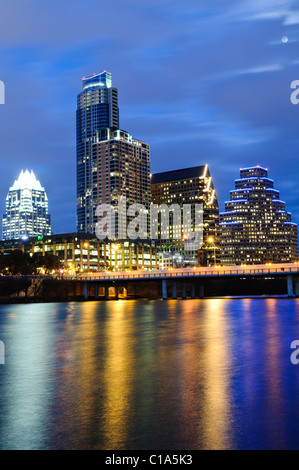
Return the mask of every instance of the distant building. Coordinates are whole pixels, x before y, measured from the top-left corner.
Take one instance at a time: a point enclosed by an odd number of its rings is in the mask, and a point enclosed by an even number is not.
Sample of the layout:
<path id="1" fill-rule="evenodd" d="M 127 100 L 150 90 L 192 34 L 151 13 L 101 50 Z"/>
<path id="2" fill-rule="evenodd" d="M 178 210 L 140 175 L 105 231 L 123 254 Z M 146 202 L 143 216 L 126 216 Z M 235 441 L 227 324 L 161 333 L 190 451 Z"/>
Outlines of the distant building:
<path id="1" fill-rule="evenodd" d="M 153 174 L 151 178 L 151 202 L 158 205 L 165 204 L 169 206 L 173 204 L 178 204 L 182 209 L 185 204 L 191 204 L 193 208 L 197 204 L 202 204 L 203 208 L 203 245 L 200 251 L 201 253 L 186 249 L 189 241 L 184 239 L 184 234 L 181 227 L 171 226 L 168 240 L 161 239 L 161 223 L 159 227 L 158 239 L 160 244 L 160 248 L 166 251 L 178 252 L 205 262 L 205 264 L 214 265 L 219 259 L 219 207 L 216 193 L 208 165 Z M 192 230 L 196 231 L 194 214 L 192 211 Z M 205 255 L 201 255 L 204 251 Z"/>
<path id="2" fill-rule="evenodd" d="M 298 260 L 298 244 L 297 225 L 291 221 L 291 213 L 286 212 L 285 202 L 280 200 L 280 194 L 274 187 L 274 181 L 268 178 L 268 171 L 260 166 L 241 170 L 240 177 L 235 183 L 235 189 L 230 192 L 230 201 L 225 202 L 225 212 L 220 214 L 221 241 L 221 262 L 225 265 L 280 263 L 294 262 Z"/>
<path id="3" fill-rule="evenodd" d="M 173 257 L 171 253 L 160 253 L 158 254 L 159 264 L 159 269 L 166 270 L 164 269 L 169 269 L 174 267 Z"/>
<path id="4" fill-rule="evenodd" d="M 9 190 L 6 200 L 6 212 L 3 217 L 2 230 L 3 240 L 9 240 L 48 235 L 51 235 L 51 217 L 48 213 L 48 198 L 45 190 L 35 176 L 33 172 L 26 171 L 21 172 L 20 176 Z"/>
<path id="5" fill-rule="evenodd" d="M 83 91 L 78 95 L 77 110 L 77 231 L 94 234 L 97 222 L 96 209 L 101 204 L 107 204 L 118 207 L 118 196 L 126 197 L 127 205 L 142 204 L 148 211 L 150 204 L 150 148 L 148 144 L 135 139 L 128 132 L 119 129 L 118 90 L 112 87 L 112 75 L 106 71 L 83 80 Z"/>

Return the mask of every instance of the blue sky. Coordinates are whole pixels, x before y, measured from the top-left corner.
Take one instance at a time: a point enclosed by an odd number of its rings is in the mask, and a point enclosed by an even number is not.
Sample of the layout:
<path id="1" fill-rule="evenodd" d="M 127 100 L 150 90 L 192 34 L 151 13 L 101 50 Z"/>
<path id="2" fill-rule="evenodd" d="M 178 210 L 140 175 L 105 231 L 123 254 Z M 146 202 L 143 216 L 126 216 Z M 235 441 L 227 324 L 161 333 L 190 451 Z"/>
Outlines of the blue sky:
<path id="1" fill-rule="evenodd" d="M 76 230 L 76 167 L 75 124 L 76 96 L 81 91 L 81 77 L 107 70 L 113 74 L 113 85 L 119 89 L 120 127 L 151 144 L 152 173 L 208 163 L 214 179 L 221 211 L 239 173 L 239 168 L 257 164 L 267 167 L 289 210 L 293 212 L 293 220 L 299 223 L 299 107 L 290 103 L 291 82 L 299 79 L 299 1 L 279 0 L 184 0 L 112 0 L 105 2 L 98 0 L 42 0 L 0 0 L 0 78 L 6 85 L 6 104 L 0 106 L 0 213 L 4 211 L 6 193 L 23 167 L 33 169 L 48 193 L 54 232 L 58 233 Z M 281 41 L 285 35 L 289 42 Z"/>

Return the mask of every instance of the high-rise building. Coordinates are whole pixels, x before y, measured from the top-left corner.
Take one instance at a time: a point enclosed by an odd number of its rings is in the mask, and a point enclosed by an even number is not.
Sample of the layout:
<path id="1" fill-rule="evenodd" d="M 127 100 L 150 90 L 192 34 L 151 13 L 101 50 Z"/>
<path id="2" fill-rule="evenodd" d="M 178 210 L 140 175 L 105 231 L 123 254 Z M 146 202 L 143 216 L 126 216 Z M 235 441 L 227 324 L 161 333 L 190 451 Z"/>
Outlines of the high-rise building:
<path id="1" fill-rule="evenodd" d="M 134 204 L 143 204 L 148 210 L 150 205 L 150 149 L 149 145 L 133 138 L 128 132 L 119 129 L 118 90 L 113 88 L 111 74 L 106 71 L 83 80 L 83 90 L 78 96 L 77 120 L 77 231 L 94 234 L 97 222 L 96 209 L 101 204 L 110 204 L 117 207 L 119 195 L 126 197 L 127 206 Z"/>
<path id="2" fill-rule="evenodd" d="M 26 171 L 21 172 L 20 176 L 9 190 L 6 200 L 6 212 L 3 218 L 2 228 L 3 236 L 3 240 L 9 240 L 25 238 L 37 236 L 51 235 L 51 217 L 48 213 L 48 198 L 45 190 L 35 176 L 33 172 Z"/>
<path id="3" fill-rule="evenodd" d="M 275 189 L 273 180 L 269 179 L 267 169 L 259 167 L 254 167 L 240 170 L 240 178 L 235 181 L 235 189 L 230 192 L 230 201 L 225 202 L 225 212 L 220 214 L 221 241 L 221 263 L 227 265 L 278 263 L 293 262 L 298 260 L 298 244 L 297 225 L 291 221 L 291 213 L 286 211 L 285 202 L 281 200 L 279 192 Z"/>
<path id="4" fill-rule="evenodd" d="M 164 241 L 161 231 L 161 223 L 158 224 L 159 230 L 158 237 L 161 249 L 165 251 L 180 252 L 187 256 L 192 257 L 198 256 L 200 264 L 215 265 L 219 259 L 219 207 L 216 193 L 208 165 L 205 165 L 196 167 L 154 174 L 151 177 L 151 202 L 160 206 L 163 204 L 169 205 L 178 204 L 182 209 L 184 205 L 192 204 L 194 208 L 195 204 L 202 205 L 203 211 L 203 244 L 200 250 L 195 251 L 188 249 L 189 241 L 184 239 L 183 227 L 183 223 L 177 228 L 172 222 L 169 231 L 169 238 Z M 191 227 L 192 231 L 196 231 L 194 210 L 192 210 Z"/>

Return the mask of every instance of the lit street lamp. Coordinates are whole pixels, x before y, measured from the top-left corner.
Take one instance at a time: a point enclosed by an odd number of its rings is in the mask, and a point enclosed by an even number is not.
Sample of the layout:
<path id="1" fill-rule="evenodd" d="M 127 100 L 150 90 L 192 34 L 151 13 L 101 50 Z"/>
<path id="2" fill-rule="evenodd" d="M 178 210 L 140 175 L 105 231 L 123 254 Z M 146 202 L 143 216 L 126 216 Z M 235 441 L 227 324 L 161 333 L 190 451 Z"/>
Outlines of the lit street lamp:
<path id="1" fill-rule="evenodd" d="M 184 257 L 183 252 L 183 247 L 185 243 L 188 239 L 189 238 L 187 234 L 183 234 L 181 246 L 181 269 L 183 266 L 183 261 Z"/>

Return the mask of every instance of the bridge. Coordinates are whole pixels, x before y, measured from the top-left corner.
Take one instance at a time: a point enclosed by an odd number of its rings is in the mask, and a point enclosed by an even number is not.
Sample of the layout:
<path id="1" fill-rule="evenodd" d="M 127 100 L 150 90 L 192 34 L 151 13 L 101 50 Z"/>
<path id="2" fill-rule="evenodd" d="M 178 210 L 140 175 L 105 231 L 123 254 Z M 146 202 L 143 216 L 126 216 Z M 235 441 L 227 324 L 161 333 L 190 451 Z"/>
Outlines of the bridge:
<path id="1" fill-rule="evenodd" d="M 165 300 L 169 298 L 203 298 L 207 295 L 229 295 L 234 285 L 239 295 L 247 295 L 251 285 L 253 289 L 252 295 L 263 295 L 272 294 L 286 295 L 290 297 L 299 296 L 299 263 L 239 266 L 222 266 L 144 271 L 106 272 L 80 275 L 77 279 L 84 282 L 84 299 L 87 300 L 91 297 L 95 299 L 104 298 L 128 298 L 127 294 L 131 286 L 138 286 L 146 293 L 150 289 L 155 290 L 155 296 Z"/>

